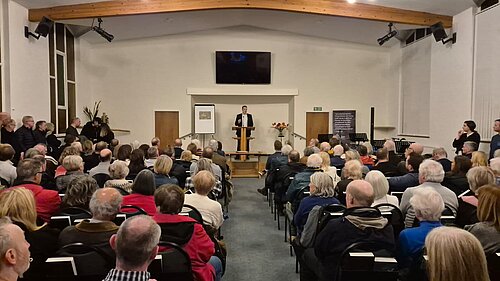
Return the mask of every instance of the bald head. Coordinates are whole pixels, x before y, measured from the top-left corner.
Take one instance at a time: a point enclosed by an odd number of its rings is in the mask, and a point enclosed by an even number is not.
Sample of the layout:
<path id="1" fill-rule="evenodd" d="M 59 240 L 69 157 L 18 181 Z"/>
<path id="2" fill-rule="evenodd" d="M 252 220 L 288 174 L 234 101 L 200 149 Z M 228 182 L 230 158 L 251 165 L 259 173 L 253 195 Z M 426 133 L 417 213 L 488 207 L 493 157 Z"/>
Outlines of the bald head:
<path id="1" fill-rule="evenodd" d="M 387 151 L 396 151 L 396 149 L 395 142 L 392 140 L 386 140 L 386 141 L 383 146 L 383 147 L 387 149 Z"/>
<path id="2" fill-rule="evenodd" d="M 374 200 L 374 193 L 373 188 L 370 183 L 364 180 L 354 180 L 348 184 L 346 192 L 346 202 L 348 208 L 355 207 L 367 207 L 371 206 Z"/>
<path id="3" fill-rule="evenodd" d="M 116 215 L 120 211 L 121 207 L 122 200 L 122 196 L 117 189 L 113 188 L 102 188 L 95 191 L 93 195 L 89 204 L 89 207 L 94 219 L 106 221 L 110 221 L 114 219 Z"/>
<path id="4" fill-rule="evenodd" d="M 100 161 L 103 162 L 110 162 L 112 157 L 112 152 L 111 150 L 106 148 L 106 149 L 101 150 L 99 154 L 100 156 Z"/>
<path id="5" fill-rule="evenodd" d="M 424 146 L 422 144 L 418 143 L 413 143 L 409 146 L 408 150 L 410 150 L 415 153 L 419 155 L 423 155 L 422 154 L 424 150 Z"/>
<path id="6" fill-rule="evenodd" d="M 174 145 L 176 147 L 181 147 L 182 145 L 182 140 L 178 138 L 176 140 L 175 138 Z"/>
<path id="7" fill-rule="evenodd" d="M 331 149 L 331 147 L 329 143 L 327 142 L 322 142 L 320 145 L 320 151 L 327 152 Z"/>

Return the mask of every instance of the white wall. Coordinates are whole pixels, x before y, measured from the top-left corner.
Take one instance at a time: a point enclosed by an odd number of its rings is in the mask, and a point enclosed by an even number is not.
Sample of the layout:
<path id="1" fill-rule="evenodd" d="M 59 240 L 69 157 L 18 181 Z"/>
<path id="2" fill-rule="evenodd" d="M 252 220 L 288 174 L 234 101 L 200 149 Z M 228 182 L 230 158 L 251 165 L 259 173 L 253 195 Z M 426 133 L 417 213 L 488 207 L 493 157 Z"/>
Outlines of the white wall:
<path id="1" fill-rule="evenodd" d="M 253 91 L 261 89 L 297 89 L 299 93 L 292 102 L 294 113 L 293 129 L 300 134 L 305 136 L 305 111 L 312 111 L 314 106 L 322 106 L 325 111 L 348 109 L 357 109 L 357 127 L 360 132 L 369 132 L 370 106 L 375 106 L 378 119 L 385 123 L 393 119 L 388 114 L 396 113 L 397 109 L 388 108 L 386 100 L 396 98 L 395 92 L 390 89 L 390 71 L 389 49 L 341 42 L 258 29 L 232 28 L 156 38 L 126 41 L 79 47 L 88 48 L 81 53 L 88 53 L 88 61 L 81 61 L 78 93 L 83 93 L 80 85 L 91 84 L 84 90 L 95 100 L 102 100 L 102 108 L 110 117 L 112 127 L 130 129 L 132 134 L 122 137 L 122 141 L 138 140 L 142 142 L 149 141 L 154 133 L 153 110 L 180 110 L 180 135 L 191 132 L 191 99 L 186 94 L 186 88 L 205 88 L 233 90 L 237 93 L 249 89 Z M 272 84 L 268 86 L 228 86 L 215 84 L 214 63 L 215 50 L 259 50 L 272 52 Z M 227 122 L 232 122 L 239 108 L 234 104 L 235 109 L 229 109 Z M 251 107 L 252 111 L 266 111 L 266 107 L 258 108 L 258 102 Z M 283 116 L 273 121 L 289 118 L 280 106 Z M 304 147 L 304 141 L 295 146 L 301 151 Z M 223 139 L 227 139 L 233 132 L 229 132 Z M 268 144 L 268 151 L 272 151 L 272 145 Z M 266 127 L 271 124 L 259 124 Z"/>
<path id="2" fill-rule="evenodd" d="M 7 52 L 3 55 L 8 58 L 10 73 L 5 77 L 10 88 L 9 92 L 5 92 L 6 100 L 10 100 L 10 106 L 12 117 L 19 123 L 23 115 L 30 115 L 34 116 L 35 120 L 50 120 L 50 105 L 49 78 L 48 39 L 42 37 L 38 40 L 32 38 L 28 39 L 24 37 L 24 26 L 29 25 L 31 32 L 36 28 L 36 24 L 30 24 L 28 20 L 28 10 L 22 6 L 12 1 L 8 1 L 7 3 L 8 17 L 6 24 L 8 24 L 8 34 L 4 34 L 4 44 L 8 45 Z M 8 110 L 8 106 L 4 109 Z"/>

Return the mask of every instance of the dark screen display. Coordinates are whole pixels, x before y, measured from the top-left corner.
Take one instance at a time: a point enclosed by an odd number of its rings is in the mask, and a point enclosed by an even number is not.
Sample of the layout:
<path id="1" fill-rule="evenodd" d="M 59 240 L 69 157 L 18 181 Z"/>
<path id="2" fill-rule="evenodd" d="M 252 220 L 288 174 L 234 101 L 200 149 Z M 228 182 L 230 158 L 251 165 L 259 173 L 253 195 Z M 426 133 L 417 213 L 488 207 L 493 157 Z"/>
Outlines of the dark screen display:
<path id="1" fill-rule="evenodd" d="M 224 51 L 216 51 L 216 84 L 270 84 L 271 76 L 270 72 L 271 64 L 271 52 L 246 52 Z"/>

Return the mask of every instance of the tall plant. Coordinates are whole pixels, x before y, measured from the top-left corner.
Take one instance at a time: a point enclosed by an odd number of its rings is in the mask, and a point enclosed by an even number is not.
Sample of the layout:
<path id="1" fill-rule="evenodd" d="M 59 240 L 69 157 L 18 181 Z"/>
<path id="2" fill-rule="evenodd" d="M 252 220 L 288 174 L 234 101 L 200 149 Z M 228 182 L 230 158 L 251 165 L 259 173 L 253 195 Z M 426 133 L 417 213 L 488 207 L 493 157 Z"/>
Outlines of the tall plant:
<path id="1" fill-rule="evenodd" d="M 94 105 L 93 109 L 92 111 L 89 107 L 85 106 L 83 110 L 84 114 L 86 115 L 90 122 L 91 121 L 98 116 L 99 108 L 101 101 L 97 101 L 99 102 L 95 102 Z"/>

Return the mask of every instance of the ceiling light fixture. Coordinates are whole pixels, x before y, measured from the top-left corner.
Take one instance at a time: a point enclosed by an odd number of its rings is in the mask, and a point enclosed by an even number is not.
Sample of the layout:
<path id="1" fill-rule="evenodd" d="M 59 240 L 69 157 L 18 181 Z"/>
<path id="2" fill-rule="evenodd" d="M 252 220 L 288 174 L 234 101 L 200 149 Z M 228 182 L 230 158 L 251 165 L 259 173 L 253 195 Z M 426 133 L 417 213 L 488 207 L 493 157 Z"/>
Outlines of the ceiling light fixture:
<path id="1" fill-rule="evenodd" d="M 348 3 L 353 4 L 357 1 L 355 0 L 347 0 Z"/>
<path id="2" fill-rule="evenodd" d="M 392 38 L 398 34 L 398 32 L 394 26 L 394 31 L 393 28 L 394 24 L 393 23 L 389 23 L 388 25 L 389 29 L 388 33 L 382 37 L 377 39 L 378 44 L 381 46 L 383 45 Z"/>
<path id="3" fill-rule="evenodd" d="M 96 32 L 108 41 L 111 42 L 114 38 L 115 37 L 111 34 L 105 31 L 101 26 L 101 25 L 103 21 L 101 18 L 98 18 L 98 26 L 92 26 L 92 30 L 93 30 Z"/>
<path id="4" fill-rule="evenodd" d="M 28 37 L 31 36 L 38 40 L 41 36 L 46 37 L 49 33 L 52 27 L 54 22 L 48 18 L 44 16 L 37 26 L 34 32 L 36 33 L 33 33 L 29 31 L 29 27 L 27 26 L 24 27 L 24 33 L 26 38 L 30 38 Z"/>

